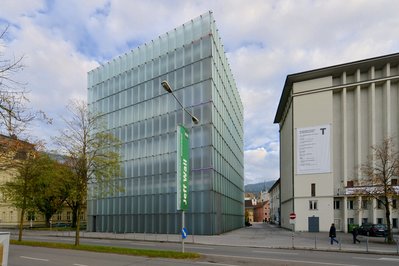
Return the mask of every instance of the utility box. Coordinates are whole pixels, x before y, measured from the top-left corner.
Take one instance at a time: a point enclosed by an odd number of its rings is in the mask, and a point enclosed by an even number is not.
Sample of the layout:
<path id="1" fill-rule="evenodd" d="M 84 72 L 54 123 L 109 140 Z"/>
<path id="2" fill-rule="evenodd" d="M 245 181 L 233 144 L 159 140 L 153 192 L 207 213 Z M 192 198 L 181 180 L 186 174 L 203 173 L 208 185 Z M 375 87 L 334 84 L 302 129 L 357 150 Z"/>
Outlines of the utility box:
<path id="1" fill-rule="evenodd" d="M 10 241 L 10 233 L 8 232 L 0 232 L 0 265 L 3 266 L 7 266 L 8 264 L 9 245 Z"/>

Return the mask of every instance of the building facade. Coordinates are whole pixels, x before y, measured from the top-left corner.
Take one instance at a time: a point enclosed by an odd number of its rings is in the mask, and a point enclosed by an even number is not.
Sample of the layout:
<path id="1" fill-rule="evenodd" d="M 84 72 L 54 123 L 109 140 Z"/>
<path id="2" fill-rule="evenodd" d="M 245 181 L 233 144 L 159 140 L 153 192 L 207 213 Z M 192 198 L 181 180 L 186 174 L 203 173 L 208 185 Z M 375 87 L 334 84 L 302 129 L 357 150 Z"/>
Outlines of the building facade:
<path id="1" fill-rule="evenodd" d="M 352 187 L 367 177 L 362 175 L 359 167 L 366 162 L 371 152 L 371 146 L 380 145 L 384 139 L 391 138 L 398 150 L 399 122 L 399 53 L 383 56 L 295 74 L 287 76 L 275 119 L 280 128 L 280 163 L 281 185 L 281 226 L 290 229 L 289 214 L 295 211 L 296 217 L 295 231 L 328 231 L 330 224 L 335 223 L 337 230 L 348 231 L 348 225 L 367 223 L 387 223 L 384 209 L 379 207 L 376 200 L 354 195 Z M 397 230 L 399 214 L 396 204 L 391 204 L 391 215 L 393 230 Z"/>
<path id="2" fill-rule="evenodd" d="M 14 179 L 18 176 L 18 168 L 29 155 L 35 151 L 35 146 L 28 142 L 20 140 L 15 137 L 11 137 L 0 134 L 0 186 Z M 7 228 L 12 228 L 19 226 L 21 218 L 21 209 L 15 207 L 11 201 L 0 192 L 0 227 Z M 66 226 L 71 224 L 72 218 L 72 211 L 66 203 L 65 206 L 52 216 L 51 221 L 52 222 L 51 226 Z M 23 221 L 24 227 L 46 227 L 46 222 L 45 215 L 42 214 L 36 210 L 37 211 L 26 211 Z M 80 215 L 84 226 L 86 222 L 85 207 Z"/>
<path id="3" fill-rule="evenodd" d="M 248 225 L 254 222 L 255 214 L 255 206 L 256 204 L 254 200 L 252 199 L 245 199 L 245 217 L 246 225 Z"/>
<path id="4" fill-rule="evenodd" d="M 272 186 L 268 191 L 269 195 L 270 203 L 270 223 L 276 224 L 280 224 L 280 177 Z"/>
<path id="5" fill-rule="evenodd" d="M 254 222 L 265 222 L 269 220 L 266 217 L 268 213 L 269 206 L 269 202 L 267 201 L 259 201 L 254 208 Z"/>
<path id="6" fill-rule="evenodd" d="M 88 101 L 90 109 L 102 114 L 108 130 L 122 141 L 121 153 L 123 162 L 122 170 L 123 174 L 119 181 L 124 191 L 106 198 L 88 198 L 88 230 L 95 231 L 120 232 L 178 233 L 181 229 L 181 214 L 176 209 L 176 127 L 181 123 L 190 131 L 191 151 L 191 175 L 189 193 L 189 208 L 186 214 L 186 226 L 190 234 L 218 234 L 244 226 L 243 137 L 243 107 L 211 11 L 93 70 L 88 73 Z M 173 89 L 175 95 L 187 110 L 201 120 L 198 125 L 193 124 L 189 115 L 185 114 L 175 99 L 161 87 L 162 80 L 167 80 Z"/>

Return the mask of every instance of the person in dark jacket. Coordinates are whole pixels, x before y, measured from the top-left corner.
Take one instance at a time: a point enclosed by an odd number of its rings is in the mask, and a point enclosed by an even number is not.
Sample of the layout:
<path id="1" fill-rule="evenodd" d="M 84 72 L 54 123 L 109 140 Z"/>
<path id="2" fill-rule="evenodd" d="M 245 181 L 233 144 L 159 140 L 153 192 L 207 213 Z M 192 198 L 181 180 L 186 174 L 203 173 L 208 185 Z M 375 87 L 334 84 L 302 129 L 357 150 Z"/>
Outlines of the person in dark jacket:
<path id="1" fill-rule="evenodd" d="M 358 228 L 356 227 L 352 229 L 353 241 L 354 244 L 356 244 L 356 242 L 360 243 L 360 240 L 357 239 L 358 233 Z"/>
<path id="2" fill-rule="evenodd" d="M 334 223 L 332 223 L 332 224 L 329 231 L 329 235 L 331 243 L 332 246 L 334 241 L 335 242 L 338 244 L 339 243 L 336 239 L 336 229 Z"/>

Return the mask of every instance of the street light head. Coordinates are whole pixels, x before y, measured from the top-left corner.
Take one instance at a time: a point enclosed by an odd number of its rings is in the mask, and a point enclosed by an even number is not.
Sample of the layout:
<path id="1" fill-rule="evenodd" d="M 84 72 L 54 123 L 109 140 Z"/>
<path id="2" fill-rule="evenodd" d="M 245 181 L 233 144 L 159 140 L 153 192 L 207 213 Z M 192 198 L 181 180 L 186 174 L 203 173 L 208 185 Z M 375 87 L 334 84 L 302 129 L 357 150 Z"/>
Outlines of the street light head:
<path id="1" fill-rule="evenodd" d="M 165 80 L 161 82 L 162 87 L 169 93 L 172 93 L 172 89 L 169 83 L 167 83 L 169 82 Z"/>
<path id="2" fill-rule="evenodd" d="M 194 124 L 198 124 L 199 123 L 199 119 L 193 115 L 191 116 L 192 118 L 192 120 Z"/>

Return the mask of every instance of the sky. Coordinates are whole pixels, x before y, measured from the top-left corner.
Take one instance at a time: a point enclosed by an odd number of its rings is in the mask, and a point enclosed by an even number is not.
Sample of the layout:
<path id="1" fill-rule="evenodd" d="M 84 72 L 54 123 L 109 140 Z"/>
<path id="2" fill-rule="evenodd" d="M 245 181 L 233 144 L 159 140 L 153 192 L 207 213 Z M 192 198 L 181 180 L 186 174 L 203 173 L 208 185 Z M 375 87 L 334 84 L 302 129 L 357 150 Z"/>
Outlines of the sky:
<path id="1" fill-rule="evenodd" d="M 61 0 L 57 1 L 45 0 L 0 0 L 0 31 L 9 26 L 8 33 L 0 45 L 0 59 L 24 57 L 24 71 L 13 74 L 13 78 L 25 86 L 29 92 L 30 106 L 34 109 L 43 111 L 55 122 L 51 125 L 37 122 L 32 126 L 32 134 L 47 140 L 56 135 L 62 115 L 66 112 L 65 107 L 71 99 L 86 99 L 87 89 L 87 72 L 115 57 L 152 40 L 163 34 L 204 13 L 212 11 L 231 68 L 244 105 L 244 138 L 245 184 L 276 180 L 279 176 L 279 126 L 273 123 L 286 76 L 290 74 L 349 62 L 399 52 L 399 1 L 393 0 L 278 0 L 204 0 L 200 1 L 182 0 Z"/>

